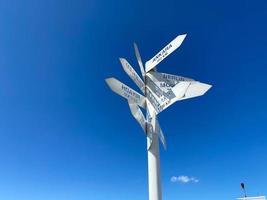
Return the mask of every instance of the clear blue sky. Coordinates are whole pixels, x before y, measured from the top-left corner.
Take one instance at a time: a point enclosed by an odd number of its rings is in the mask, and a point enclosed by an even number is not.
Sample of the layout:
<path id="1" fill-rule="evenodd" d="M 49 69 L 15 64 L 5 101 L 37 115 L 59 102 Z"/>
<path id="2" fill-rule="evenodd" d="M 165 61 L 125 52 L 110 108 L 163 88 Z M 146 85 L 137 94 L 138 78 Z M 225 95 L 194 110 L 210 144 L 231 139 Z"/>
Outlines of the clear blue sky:
<path id="1" fill-rule="evenodd" d="M 205 96 L 176 103 L 160 114 L 159 119 L 169 147 L 166 153 L 161 146 L 161 170 L 163 198 L 167 200 L 184 199 L 229 200 L 242 195 L 239 185 L 243 180 L 247 185 L 247 192 L 251 195 L 267 194 L 267 100 L 267 85 L 266 81 L 267 65 L 267 1 L 215 1 L 211 0 L 197 1 L 129 1 L 77 0 L 73 1 L 53 0 L 0 0 L 0 200 L 116 200 L 120 199 L 135 200 L 147 200 L 147 170 L 146 141 L 141 129 L 131 116 L 126 101 L 110 91 L 104 81 L 106 77 L 114 76 L 136 89 L 136 87 L 123 71 L 117 58 L 124 57 L 138 70 L 134 55 L 133 42 L 137 42 L 144 61 L 148 60 L 159 50 L 179 34 L 188 34 L 182 46 L 158 66 L 159 71 L 190 77 L 203 82 L 209 83 L 214 86 Z M 199 178 L 199 183 L 171 183 L 170 177 L 184 175 Z"/>

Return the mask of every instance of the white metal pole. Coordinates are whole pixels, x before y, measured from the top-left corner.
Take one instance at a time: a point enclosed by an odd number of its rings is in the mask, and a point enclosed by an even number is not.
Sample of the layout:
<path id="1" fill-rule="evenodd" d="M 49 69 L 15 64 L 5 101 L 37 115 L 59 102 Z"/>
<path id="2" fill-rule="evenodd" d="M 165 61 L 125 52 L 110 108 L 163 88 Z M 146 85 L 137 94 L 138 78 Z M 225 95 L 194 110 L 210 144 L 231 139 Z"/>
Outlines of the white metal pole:
<path id="1" fill-rule="evenodd" d="M 160 166 L 159 151 L 159 147 L 158 138 L 157 134 L 153 134 L 153 136 L 152 143 L 148 151 L 148 178 L 149 196 L 149 200 L 162 200 L 161 186 L 160 181 Z M 147 138 L 147 145 L 149 145 L 150 144 L 149 140 L 151 139 Z"/>

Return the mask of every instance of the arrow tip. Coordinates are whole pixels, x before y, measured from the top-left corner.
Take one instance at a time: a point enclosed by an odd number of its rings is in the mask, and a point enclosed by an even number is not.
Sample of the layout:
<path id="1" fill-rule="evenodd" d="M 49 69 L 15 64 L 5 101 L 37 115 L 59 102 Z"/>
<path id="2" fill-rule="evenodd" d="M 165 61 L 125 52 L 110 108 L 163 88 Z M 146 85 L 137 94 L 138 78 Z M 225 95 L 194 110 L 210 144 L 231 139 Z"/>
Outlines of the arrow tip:
<path id="1" fill-rule="evenodd" d="M 125 60 L 126 59 L 121 57 L 119 58 L 120 62 L 121 62 Z"/>
<path id="2" fill-rule="evenodd" d="M 111 77 L 110 78 L 106 78 L 105 81 L 110 87 L 111 82 L 115 79 Z"/>

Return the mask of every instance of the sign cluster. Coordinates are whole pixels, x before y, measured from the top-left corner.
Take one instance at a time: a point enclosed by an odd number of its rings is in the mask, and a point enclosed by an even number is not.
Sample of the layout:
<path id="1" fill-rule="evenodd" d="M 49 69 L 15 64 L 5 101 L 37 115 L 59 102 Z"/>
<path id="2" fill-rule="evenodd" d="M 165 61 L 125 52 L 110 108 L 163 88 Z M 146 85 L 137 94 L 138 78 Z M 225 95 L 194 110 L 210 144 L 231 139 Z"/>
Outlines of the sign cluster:
<path id="1" fill-rule="evenodd" d="M 125 72 L 133 81 L 144 95 L 140 94 L 126 85 L 114 78 L 107 78 L 106 81 L 111 90 L 127 99 L 131 113 L 140 125 L 148 138 L 150 138 L 150 147 L 152 143 L 153 134 L 157 135 L 166 150 L 166 144 L 164 136 L 157 119 L 157 115 L 175 102 L 177 101 L 186 99 L 203 95 L 206 91 L 207 92 L 212 86 L 189 78 L 158 72 L 155 70 L 155 66 L 157 65 L 164 59 L 178 48 L 179 48 L 186 36 L 186 34 L 178 36 L 153 57 L 145 63 L 145 68 L 144 68 L 138 48 L 136 44 L 134 44 L 135 53 L 142 75 L 142 79 L 125 58 L 120 58 L 120 61 Z M 146 109 L 146 118 L 142 111 L 139 107 Z"/>

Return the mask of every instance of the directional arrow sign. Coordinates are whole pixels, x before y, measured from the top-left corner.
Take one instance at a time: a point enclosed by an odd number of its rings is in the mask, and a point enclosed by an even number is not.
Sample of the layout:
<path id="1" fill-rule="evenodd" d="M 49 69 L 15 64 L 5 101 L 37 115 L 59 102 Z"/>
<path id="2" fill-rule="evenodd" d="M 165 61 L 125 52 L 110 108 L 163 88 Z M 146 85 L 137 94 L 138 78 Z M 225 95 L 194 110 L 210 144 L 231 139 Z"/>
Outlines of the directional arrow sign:
<path id="1" fill-rule="evenodd" d="M 151 70 L 164 59 L 179 47 L 182 43 L 186 36 L 186 34 L 182 35 L 180 35 L 176 37 L 173 41 L 166 46 L 152 58 L 148 61 L 145 64 L 145 68 L 146 72 L 150 71 Z"/>
<path id="2" fill-rule="evenodd" d="M 149 105 L 151 104 L 153 108 L 152 113 L 154 110 L 156 114 L 160 113 L 162 110 L 161 104 L 161 100 L 157 97 L 149 87 L 147 87 L 146 93 L 148 102 L 147 103 L 149 102 L 150 103 Z M 149 106 L 148 108 L 150 108 Z M 150 111 L 151 113 L 151 110 Z"/>
<path id="3" fill-rule="evenodd" d="M 135 83 L 140 89 L 144 94 L 145 92 L 145 85 L 143 81 L 136 72 L 133 68 L 127 61 L 126 59 L 122 58 L 120 58 L 120 61 L 122 65 L 124 70 L 128 75 Z"/>
<path id="4" fill-rule="evenodd" d="M 185 94 L 187 90 L 191 83 L 192 82 L 186 82 L 182 81 L 180 82 L 175 86 L 172 88 L 172 90 L 175 96 L 175 99 L 179 99 L 183 97 L 184 97 Z"/>
<path id="5" fill-rule="evenodd" d="M 155 94 L 157 98 L 159 98 L 162 103 L 171 99 L 175 98 L 175 96 L 173 92 L 171 90 L 175 85 L 171 87 L 170 84 L 165 83 L 167 82 L 161 82 L 157 81 L 153 76 L 152 78 L 148 72 L 148 75 L 146 77 L 147 83 L 147 87 Z M 162 86 L 160 85 L 164 83 L 164 86 Z"/>
<path id="6" fill-rule="evenodd" d="M 149 77 L 147 77 L 147 87 L 146 85 L 147 91 L 146 90 L 147 98 L 147 105 L 152 105 L 153 109 L 153 112 L 154 110 L 156 114 L 158 114 L 177 101 L 195 97 L 200 96 L 206 93 L 211 87 L 211 85 L 210 85 L 196 81 L 181 81 L 177 83 L 174 87 L 165 89 L 169 91 L 167 93 L 165 92 L 160 88 L 152 81 L 151 81 Z M 151 107 L 150 110 L 151 112 Z"/>
<path id="7" fill-rule="evenodd" d="M 178 95 L 176 101 L 183 100 L 190 98 L 191 98 L 204 95 L 212 86 L 212 85 L 207 84 L 195 81 L 193 82 L 191 82 L 189 86 L 186 90 L 184 94 L 185 95 L 181 95 L 183 96 L 179 98 Z"/>
<path id="8" fill-rule="evenodd" d="M 147 119 L 146 129 L 147 139 L 147 150 L 149 150 L 152 145 L 154 132 L 153 133 L 153 128 L 151 124 L 151 119 L 152 119 L 150 115 L 151 112 L 152 113 L 155 111 L 153 110 L 152 109 L 150 113 L 150 110 L 149 112 L 150 108 L 148 108 L 153 106 L 149 104 L 149 101 L 147 101 L 146 119 Z"/>
<path id="9" fill-rule="evenodd" d="M 147 86 L 148 90 L 150 90 L 154 98 L 150 98 L 149 100 L 151 101 L 155 100 L 154 101 L 158 102 L 160 106 L 158 106 L 156 110 L 157 112 L 157 114 L 163 110 L 171 101 L 173 99 L 176 97 L 174 93 L 171 91 L 164 92 L 164 91 L 149 78 L 149 76 L 148 75 L 146 79 L 147 81 Z M 156 103 L 151 102 L 154 106 L 158 104 L 154 104 Z"/>
<path id="10" fill-rule="evenodd" d="M 153 134 L 152 118 L 150 116 L 147 118 L 150 118 L 149 122 L 146 122 L 146 120 L 141 110 L 136 103 L 134 103 L 130 101 L 128 101 L 129 106 L 132 114 L 133 116 L 142 128 L 145 133 L 147 134 L 146 132 Z M 156 118 L 156 116 L 154 116 L 155 122 L 155 131 L 158 136 L 160 139 L 165 150 L 166 150 L 166 143 L 164 135 L 161 129 L 158 121 Z M 146 126 L 147 124 L 147 128 Z M 148 135 L 149 137 L 149 134 Z"/>
<path id="11" fill-rule="evenodd" d="M 165 95 L 159 96 L 158 94 L 159 94 L 156 90 L 157 94 L 153 91 L 153 89 L 148 86 L 147 87 L 147 98 L 148 100 L 152 105 L 156 113 L 157 114 L 158 114 L 164 110 L 178 100 L 185 97 L 186 92 L 191 82 L 180 81 L 179 83 L 172 88 L 169 92 L 169 96 L 167 98 Z"/>
<path id="12" fill-rule="evenodd" d="M 158 121 L 156 116 L 152 111 L 152 116 L 148 110 L 147 120 L 147 124 L 148 136 L 152 138 L 154 137 L 152 136 L 151 135 L 155 133 L 159 137 L 162 144 L 165 150 L 167 149 L 167 147 L 164 135 L 161 129 Z M 151 146 L 151 143 L 150 144 Z"/>
<path id="13" fill-rule="evenodd" d="M 128 102 L 130 109 L 131 113 L 136 120 L 140 125 L 145 133 L 146 133 L 146 120 L 141 110 L 136 103 L 129 101 Z"/>
<path id="14" fill-rule="evenodd" d="M 155 71 L 151 71 L 147 73 L 147 76 L 160 88 L 165 92 L 168 92 L 172 88 L 178 83 L 181 81 L 194 81 L 193 79 L 180 76 L 165 73 L 153 72 Z"/>
<path id="15" fill-rule="evenodd" d="M 143 78 L 144 80 L 145 78 L 145 73 L 143 65 L 139 51 L 136 43 L 134 43 L 134 48 L 136 57 L 141 71 Z"/>
<path id="16" fill-rule="evenodd" d="M 135 91 L 126 85 L 117 80 L 118 79 L 112 78 L 107 78 L 106 81 L 108 85 L 111 89 L 111 90 L 120 95 L 128 100 L 137 104 L 143 108 L 145 108 L 145 97 Z"/>
<path id="17" fill-rule="evenodd" d="M 153 95 L 149 100 L 154 107 L 158 104 L 159 102 L 160 106 L 156 106 L 160 109 L 156 109 L 157 114 L 171 105 L 175 102 L 178 101 L 199 96 L 204 95 L 212 86 L 208 84 L 202 83 L 189 78 L 163 73 L 159 73 L 150 71 L 147 75 L 147 86 L 150 90 Z"/>
<path id="18" fill-rule="evenodd" d="M 167 146 L 165 138 L 163 133 L 158 122 L 158 120 L 156 120 L 156 125 L 157 129 L 156 127 L 156 133 L 158 134 L 158 138 L 159 137 L 162 144 L 165 150 L 167 149 Z"/>

